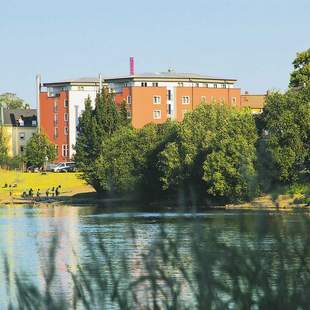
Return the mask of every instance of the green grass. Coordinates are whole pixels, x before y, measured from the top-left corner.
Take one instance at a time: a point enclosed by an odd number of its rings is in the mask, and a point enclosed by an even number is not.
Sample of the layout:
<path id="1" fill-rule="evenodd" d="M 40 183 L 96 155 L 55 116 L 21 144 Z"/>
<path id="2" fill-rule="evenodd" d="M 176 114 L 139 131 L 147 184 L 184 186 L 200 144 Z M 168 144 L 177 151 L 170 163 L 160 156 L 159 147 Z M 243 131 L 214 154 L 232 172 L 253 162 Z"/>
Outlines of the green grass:
<path id="1" fill-rule="evenodd" d="M 45 174 L 37 173 L 27 173 L 19 171 L 6 170 L 0 169 L 0 200 L 4 200 L 9 198 L 10 189 L 13 193 L 13 197 L 20 197 L 23 191 L 32 188 L 36 192 L 38 188 L 44 196 L 47 188 L 57 187 L 55 186 L 61 185 L 61 194 L 71 196 L 78 193 L 87 192 L 94 190 L 89 186 L 79 177 L 81 175 L 78 173 L 55 173 L 49 172 Z M 6 184 L 10 185 L 17 184 L 17 187 L 13 188 L 4 188 L 5 183 Z"/>

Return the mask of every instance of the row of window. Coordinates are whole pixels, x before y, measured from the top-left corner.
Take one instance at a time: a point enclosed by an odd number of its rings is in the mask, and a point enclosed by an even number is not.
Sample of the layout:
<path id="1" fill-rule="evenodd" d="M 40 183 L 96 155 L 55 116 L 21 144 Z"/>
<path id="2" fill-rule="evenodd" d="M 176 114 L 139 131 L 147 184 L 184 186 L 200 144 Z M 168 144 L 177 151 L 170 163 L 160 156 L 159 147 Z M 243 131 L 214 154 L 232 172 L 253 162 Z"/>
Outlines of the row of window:
<path id="1" fill-rule="evenodd" d="M 181 99 L 181 103 L 184 104 L 190 104 L 190 96 L 182 96 Z M 153 96 L 153 104 L 161 104 L 161 96 L 159 96 L 155 95 L 157 96 Z M 231 100 L 231 102 L 234 106 L 237 102 L 237 98 L 236 97 L 232 97 Z M 131 96 L 127 96 L 127 103 L 129 104 L 133 103 L 132 102 Z M 201 96 L 201 102 L 206 102 L 206 96 Z M 216 97 L 212 96 L 211 97 L 211 102 L 216 101 Z M 169 90 L 168 92 L 168 100 L 171 100 L 171 91 L 169 95 Z M 221 102 L 225 102 L 224 97 L 221 97 Z"/>
<path id="2" fill-rule="evenodd" d="M 195 87 L 216 88 L 226 88 L 230 87 L 226 84 L 212 83 L 200 83 L 197 82 L 189 84 Z M 141 87 L 149 87 L 147 86 L 158 87 L 159 85 L 159 83 L 157 82 L 149 82 L 151 83 L 145 82 L 141 82 Z M 177 86 L 178 85 L 180 87 L 184 87 L 184 82 L 178 82 Z M 127 85 L 126 83 L 125 88 Z"/>
<path id="3" fill-rule="evenodd" d="M 67 144 L 62 144 L 62 151 L 61 153 L 62 157 L 69 157 L 69 145 Z M 55 148 L 57 155 L 59 150 L 58 145 L 57 144 L 56 146 L 55 144 Z"/>
<path id="4" fill-rule="evenodd" d="M 54 124 L 58 124 L 58 114 L 56 113 L 54 113 Z M 69 121 L 69 114 L 68 113 L 64 113 L 64 121 L 67 122 Z"/>
<path id="5" fill-rule="evenodd" d="M 55 127 L 54 130 L 54 138 L 58 138 L 59 134 L 58 127 Z M 68 135 L 69 133 L 69 128 L 68 127 L 64 127 L 64 135 Z"/>
<path id="6" fill-rule="evenodd" d="M 56 97 L 54 100 L 54 111 L 55 113 L 58 112 L 58 101 Z M 64 101 L 64 107 L 66 110 L 69 106 L 69 101 L 70 100 L 66 99 Z"/>

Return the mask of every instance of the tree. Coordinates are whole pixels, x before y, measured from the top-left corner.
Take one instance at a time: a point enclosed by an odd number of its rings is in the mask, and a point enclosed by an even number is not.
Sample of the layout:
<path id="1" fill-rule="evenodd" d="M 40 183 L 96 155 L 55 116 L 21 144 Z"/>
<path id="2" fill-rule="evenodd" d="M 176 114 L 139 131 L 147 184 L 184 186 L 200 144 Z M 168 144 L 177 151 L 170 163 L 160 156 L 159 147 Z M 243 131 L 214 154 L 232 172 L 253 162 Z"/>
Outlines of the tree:
<path id="1" fill-rule="evenodd" d="M 297 180 L 300 172 L 309 166 L 310 150 L 310 83 L 306 87 L 297 90 L 293 89 L 284 94 L 277 92 L 271 93 L 267 98 L 267 103 L 262 116 L 263 128 L 260 143 L 261 147 L 263 145 L 261 157 L 267 159 L 265 167 L 261 166 L 261 173 L 262 177 L 266 176 L 276 182 L 292 182 Z"/>
<path id="2" fill-rule="evenodd" d="M 103 88 L 101 92 L 97 94 L 95 102 L 95 108 L 92 110 L 90 97 L 85 101 L 85 110 L 79 120 L 77 142 L 75 147 L 76 151 L 75 160 L 79 168 L 83 174 L 83 178 L 98 191 L 105 190 L 105 187 L 101 185 L 102 179 L 98 173 L 98 168 L 96 163 L 102 152 L 102 148 L 104 144 L 109 143 L 109 140 L 115 132 L 124 126 L 128 127 L 129 123 L 127 120 L 127 111 L 126 114 L 126 122 L 125 120 L 124 111 L 125 107 L 118 108 L 114 101 L 113 95 L 109 93 L 107 89 Z"/>
<path id="3" fill-rule="evenodd" d="M 7 143 L 6 137 L 2 126 L 0 126 L 0 165 L 4 164 L 6 161 L 8 156 L 8 152 Z"/>
<path id="4" fill-rule="evenodd" d="M 164 190 L 181 188 L 194 190 L 202 195 L 230 201 L 241 200 L 250 198 L 256 190 L 255 179 L 255 144 L 257 137 L 254 119 L 249 110 L 238 111 L 231 108 L 214 104 L 208 105 L 202 104 L 191 113 L 187 113 L 179 128 L 176 140 L 167 144 L 166 148 L 159 154 L 158 168 L 161 172 L 161 182 Z"/>
<path id="5" fill-rule="evenodd" d="M 300 53 L 297 53 L 297 56 L 293 62 L 294 70 L 291 74 L 289 86 L 292 87 L 303 87 L 309 84 L 310 82 L 310 47 L 309 49 Z"/>
<path id="6" fill-rule="evenodd" d="M 25 152 L 25 161 L 26 161 L 28 165 L 32 165 L 41 168 L 48 159 L 48 161 L 52 161 L 55 159 L 56 155 L 56 151 L 54 146 L 43 133 L 39 132 L 33 135 L 29 140 L 26 145 Z"/>
<path id="7" fill-rule="evenodd" d="M 29 108 L 29 106 L 23 99 L 19 98 L 16 94 L 12 93 L 4 93 L 0 95 L 0 107 L 8 108 L 9 109 L 28 108 Z"/>

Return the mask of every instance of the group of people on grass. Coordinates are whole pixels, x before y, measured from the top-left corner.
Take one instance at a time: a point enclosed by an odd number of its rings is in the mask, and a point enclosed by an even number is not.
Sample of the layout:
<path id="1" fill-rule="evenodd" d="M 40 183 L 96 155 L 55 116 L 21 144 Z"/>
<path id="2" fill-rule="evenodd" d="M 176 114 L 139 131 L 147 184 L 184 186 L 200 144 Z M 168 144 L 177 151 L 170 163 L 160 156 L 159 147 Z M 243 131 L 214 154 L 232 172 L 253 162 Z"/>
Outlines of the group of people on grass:
<path id="1" fill-rule="evenodd" d="M 31 188 L 27 191 L 23 191 L 22 196 L 22 198 L 35 198 L 39 199 L 42 197 L 41 194 L 41 190 L 39 189 L 38 188 L 36 192 Z M 61 185 L 59 185 L 56 187 L 48 188 L 45 192 L 45 194 L 46 198 L 53 197 L 57 197 L 60 195 Z"/>

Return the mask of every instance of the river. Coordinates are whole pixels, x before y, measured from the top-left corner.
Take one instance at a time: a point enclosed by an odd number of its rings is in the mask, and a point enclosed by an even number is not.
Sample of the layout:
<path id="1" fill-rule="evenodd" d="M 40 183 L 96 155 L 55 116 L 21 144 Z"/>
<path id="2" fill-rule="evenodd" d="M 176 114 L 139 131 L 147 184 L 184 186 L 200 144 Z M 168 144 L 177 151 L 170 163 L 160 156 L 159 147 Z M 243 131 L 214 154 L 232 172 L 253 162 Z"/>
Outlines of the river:
<path id="1" fill-rule="evenodd" d="M 206 211 L 194 214 L 172 211 L 163 213 L 142 211 L 135 212 L 131 209 L 115 208 L 107 208 L 92 206 L 87 207 L 67 206 L 34 208 L 25 206 L 2 206 L 0 210 L 0 245 L 2 260 L 0 267 L 0 274 L 2 278 L 0 285 L 0 309 L 6 309 L 9 302 L 9 295 L 15 296 L 16 292 L 13 285 L 15 273 L 19 274 L 22 280 L 33 283 L 38 287 L 43 290 L 45 286 L 44 273 L 55 262 L 56 276 L 52 286 L 53 295 L 62 295 L 68 301 L 72 300 L 73 296 L 71 272 L 76 273 L 79 266 L 95 267 L 92 251 L 97 255 L 96 245 L 102 242 L 112 258 L 112 264 L 117 270 L 123 258 L 130 267 L 131 272 L 135 275 L 141 274 L 141 257 L 153 247 L 156 241 L 160 240 L 163 226 L 167 236 L 180 239 L 182 255 L 188 258 L 187 264 L 191 269 L 191 249 L 190 240 L 194 223 L 199 219 L 199 225 L 205 229 L 211 227 L 220 232 L 220 238 L 228 244 L 238 244 L 241 237 L 251 241 L 262 228 L 275 226 L 300 227 L 306 215 L 302 215 L 288 212 L 229 211 L 222 210 L 212 211 Z M 268 233 L 263 237 L 264 251 L 270 252 L 277 251 L 272 245 L 274 241 L 274 235 Z M 54 241 L 57 236 L 57 251 L 52 262 L 50 249 Z M 5 276 L 4 260 L 5 256 L 8 262 L 9 270 Z M 302 233 L 298 232 L 299 238 L 303 238 Z M 102 259 L 103 264 L 107 261 Z"/>

